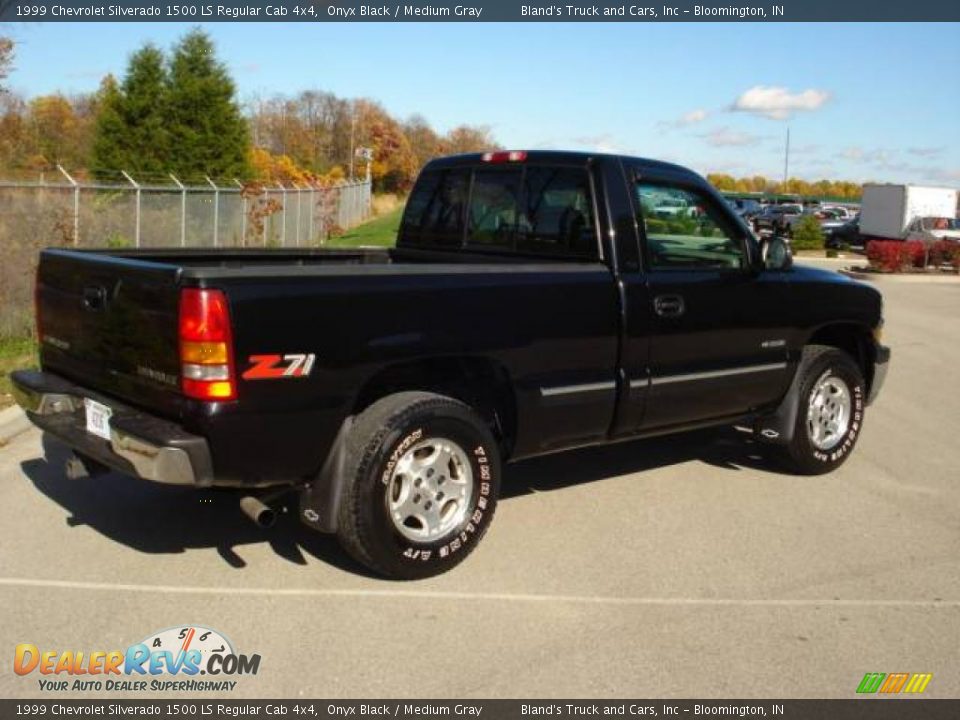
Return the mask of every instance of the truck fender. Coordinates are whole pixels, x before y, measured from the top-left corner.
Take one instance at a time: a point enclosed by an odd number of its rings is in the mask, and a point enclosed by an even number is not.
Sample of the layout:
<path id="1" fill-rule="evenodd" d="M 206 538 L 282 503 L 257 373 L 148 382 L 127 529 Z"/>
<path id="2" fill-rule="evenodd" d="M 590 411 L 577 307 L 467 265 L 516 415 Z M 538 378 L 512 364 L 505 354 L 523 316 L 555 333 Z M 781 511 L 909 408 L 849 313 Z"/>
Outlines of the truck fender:
<path id="1" fill-rule="evenodd" d="M 800 404 L 799 391 L 799 384 L 807 361 L 805 355 L 798 362 L 790 385 L 779 406 L 773 412 L 756 418 L 753 426 L 754 436 L 761 441 L 773 444 L 789 444 L 793 438 Z"/>
<path id="2" fill-rule="evenodd" d="M 344 483 L 344 471 L 347 459 L 347 439 L 354 423 L 354 416 L 350 415 L 344 420 L 336 436 L 321 470 L 313 480 L 307 484 L 301 492 L 299 500 L 299 514 L 302 522 L 313 529 L 326 533 L 335 533 L 337 529 L 337 516 Z"/>

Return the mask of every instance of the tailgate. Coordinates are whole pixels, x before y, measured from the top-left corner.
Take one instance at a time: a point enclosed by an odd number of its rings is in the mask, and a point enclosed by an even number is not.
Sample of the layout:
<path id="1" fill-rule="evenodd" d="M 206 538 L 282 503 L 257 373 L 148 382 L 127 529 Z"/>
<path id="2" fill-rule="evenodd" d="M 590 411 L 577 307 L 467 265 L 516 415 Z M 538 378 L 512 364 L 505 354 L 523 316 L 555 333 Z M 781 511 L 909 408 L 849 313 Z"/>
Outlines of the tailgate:
<path id="1" fill-rule="evenodd" d="M 37 285 L 37 306 L 40 322 L 41 363 L 44 369 L 64 376 L 78 384 L 124 400 L 131 404 L 168 416 L 178 416 L 180 405 L 178 332 L 179 268 L 175 265 L 117 257 L 103 253 L 63 250 L 46 250 L 41 254 Z"/>

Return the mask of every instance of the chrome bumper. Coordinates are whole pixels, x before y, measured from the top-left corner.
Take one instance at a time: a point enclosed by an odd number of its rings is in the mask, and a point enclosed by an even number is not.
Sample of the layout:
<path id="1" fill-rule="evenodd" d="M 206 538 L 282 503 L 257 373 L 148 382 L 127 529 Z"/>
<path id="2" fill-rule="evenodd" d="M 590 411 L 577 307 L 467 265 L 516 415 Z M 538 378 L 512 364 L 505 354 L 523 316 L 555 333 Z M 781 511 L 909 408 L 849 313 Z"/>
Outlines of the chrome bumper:
<path id="1" fill-rule="evenodd" d="M 36 371 L 16 371 L 11 376 L 14 398 L 34 425 L 51 434 L 79 454 L 119 471 L 147 480 L 167 484 L 208 486 L 213 483 L 212 461 L 205 438 L 185 432 L 178 424 L 145 413 L 75 385 L 57 375 Z M 109 440 L 87 433 L 83 398 L 89 398 L 108 406 L 112 411 Z"/>

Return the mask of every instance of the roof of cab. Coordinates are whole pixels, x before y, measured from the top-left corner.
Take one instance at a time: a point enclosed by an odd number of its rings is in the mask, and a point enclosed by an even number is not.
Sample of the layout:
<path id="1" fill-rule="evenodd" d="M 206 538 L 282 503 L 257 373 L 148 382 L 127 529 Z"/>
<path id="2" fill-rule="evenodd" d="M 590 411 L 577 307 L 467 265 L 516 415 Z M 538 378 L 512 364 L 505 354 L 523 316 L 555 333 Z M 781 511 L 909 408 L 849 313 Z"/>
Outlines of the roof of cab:
<path id="1" fill-rule="evenodd" d="M 634 165 L 677 175 L 686 175 L 692 179 L 703 180 L 698 174 L 688 168 L 675 164 L 651 159 L 622 155 L 576 151 L 548 150 L 531 150 L 525 151 L 525 159 L 521 161 L 513 161 L 519 164 L 535 162 L 546 163 L 558 163 L 576 165 L 585 165 L 590 161 L 603 159 L 628 162 Z M 483 162 L 484 153 L 468 153 L 441 157 L 430 160 L 425 166 L 424 170 L 478 165 Z M 505 162 L 499 165 L 507 165 L 513 163 Z"/>

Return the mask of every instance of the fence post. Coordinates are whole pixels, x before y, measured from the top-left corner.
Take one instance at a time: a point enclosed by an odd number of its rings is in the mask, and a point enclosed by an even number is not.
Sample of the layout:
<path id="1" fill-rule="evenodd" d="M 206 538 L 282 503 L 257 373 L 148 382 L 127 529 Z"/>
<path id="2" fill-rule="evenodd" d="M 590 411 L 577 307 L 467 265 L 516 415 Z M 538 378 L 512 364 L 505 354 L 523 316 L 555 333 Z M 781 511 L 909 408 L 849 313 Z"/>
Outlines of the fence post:
<path id="1" fill-rule="evenodd" d="M 219 187 L 211 180 L 209 176 L 204 176 L 207 181 L 214 190 L 214 211 L 213 234 L 213 246 L 218 247 L 218 234 L 219 212 Z"/>
<path id="2" fill-rule="evenodd" d="M 281 247 L 286 248 L 286 189 L 282 184 L 278 182 L 277 185 L 280 189 L 282 193 L 282 208 L 281 210 L 282 214 L 281 237 Z"/>
<path id="3" fill-rule="evenodd" d="M 135 247 L 139 248 L 141 245 L 141 186 L 125 171 L 121 170 L 120 172 L 135 189 L 136 202 L 135 225 Z"/>
<path id="4" fill-rule="evenodd" d="M 170 176 L 181 191 L 181 246 L 186 246 L 186 188 L 177 178 L 172 172 Z"/>
<path id="5" fill-rule="evenodd" d="M 297 192 L 297 205 L 296 226 L 297 224 L 296 233 L 296 246 L 300 247 L 301 223 L 301 202 L 302 188 L 296 183 L 293 184 Z"/>
<path id="6" fill-rule="evenodd" d="M 314 239 L 313 232 L 313 219 L 315 208 L 315 187 L 312 181 L 309 187 L 310 195 L 308 209 L 308 243 L 312 244 Z"/>
<path id="7" fill-rule="evenodd" d="M 80 196 L 80 186 L 60 164 L 57 164 L 57 168 L 66 178 L 73 187 L 74 191 L 73 245 L 77 247 L 79 238 L 79 218 Z"/>
<path id="8" fill-rule="evenodd" d="M 269 201 L 269 197 L 268 192 L 266 185 L 264 185 L 264 202 L 263 225 L 263 245 L 266 249 L 267 245 L 267 223 L 268 215 L 266 212 L 266 208 Z"/>
<path id="9" fill-rule="evenodd" d="M 247 210 L 247 203 L 242 183 L 238 179 L 234 179 L 234 183 L 240 188 L 241 208 L 241 247 L 245 247 L 246 214 Z"/>

